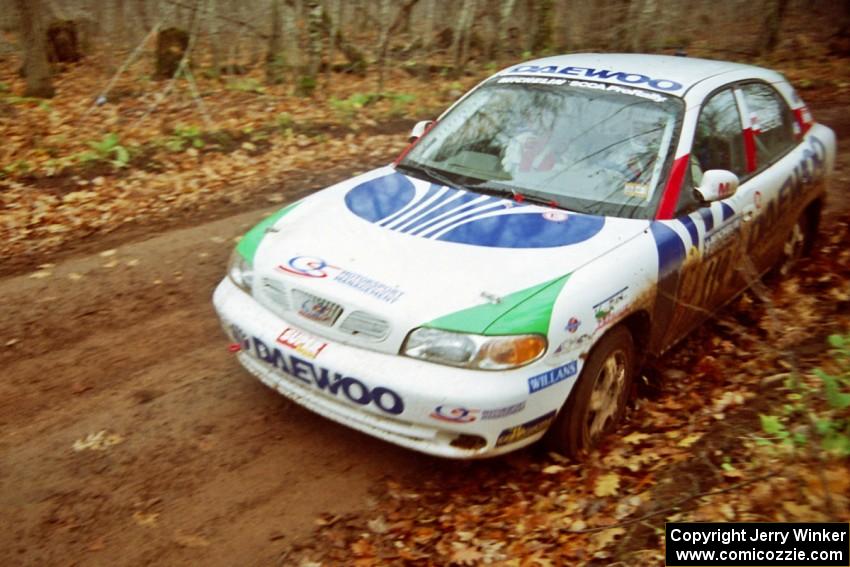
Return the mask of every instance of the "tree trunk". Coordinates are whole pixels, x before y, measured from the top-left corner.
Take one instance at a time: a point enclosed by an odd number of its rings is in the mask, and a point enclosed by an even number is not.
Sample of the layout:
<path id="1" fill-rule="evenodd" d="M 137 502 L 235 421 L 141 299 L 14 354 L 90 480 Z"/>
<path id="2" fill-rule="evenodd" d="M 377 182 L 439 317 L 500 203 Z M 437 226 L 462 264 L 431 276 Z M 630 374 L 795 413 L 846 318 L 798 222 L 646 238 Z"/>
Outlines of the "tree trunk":
<path id="1" fill-rule="evenodd" d="M 470 33 L 470 29 L 474 13 L 474 8 L 475 0 L 464 0 L 457 21 L 454 31 L 452 42 L 451 51 L 453 55 L 453 64 L 456 73 L 460 74 L 463 70 L 466 64 L 463 46 L 468 45 L 466 36 Z"/>
<path id="2" fill-rule="evenodd" d="M 427 56 L 429 54 L 433 44 L 434 27 L 434 23 L 436 16 L 436 0 L 427 0 L 425 11 L 424 21 L 423 46 Z"/>
<path id="3" fill-rule="evenodd" d="M 639 0 L 632 3 L 629 21 L 634 23 L 630 27 L 629 33 L 630 37 L 629 46 L 630 50 L 634 52 L 651 51 L 657 47 L 655 33 L 658 27 L 656 19 L 660 16 L 658 0 Z M 669 26 L 664 26 L 665 30 Z"/>
<path id="4" fill-rule="evenodd" d="M 772 52 L 778 44 L 780 30 L 788 4 L 787 0 L 765 0 L 764 14 L 766 14 L 759 43 L 760 43 L 758 50 L 760 54 L 766 54 Z"/>
<path id="5" fill-rule="evenodd" d="M 281 0 L 271 0 L 271 32 L 269 37 L 268 50 L 266 56 L 266 83 L 272 85 L 281 83 L 283 79 L 283 71 L 285 63 L 283 58 L 282 49 L 282 29 L 281 6 Z"/>
<path id="6" fill-rule="evenodd" d="M 47 30 L 48 50 L 48 59 L 52 62 L 66 63 L 79 61 L 81 54 L 79 46 L 77 27 L 76 21 L 72 20 L 62 20 L 54 22 L 49 25 Z"/>
<path id="7" fill-rule="evenodd" d="M 385 78 L 385 69 L 386 57 L 390 36 L 389 30 L 390 26 L 389 16 L 390 10 L 390 0 L 381 0 L 380 5 L 380 34 L 378 60 L 378 93 L 383 93 Z"/>
<path id="8" fill-rule="evenodd" d="M 505 51 L 505 47 L 509 44 L 509 22 L 514 10 L 516 0 L 502 0 L 499 12 L 498 41 L 494 50 L 494 58 L 498 61 Z"/>
<path id="9" fill-rule="evenodd" d="M 219 4 L 220 0 L 209 0 L 209 14 L 207 30 L 208 30 L 208 38 L 212 61 L 212 68 L 214 76 L 219 77 L 223 71 L 224 61 L 222 50 L 222 32 L 221 34 L 222 25 L 219 19 Z"/>
<path id="10" fill-rule="evenodd" d="M 551 47 L 553 28 L 553 0 L 537 0 L 534 7 L 534 28 L 532 43 L 532 52 L 538 53 Z"/>
<path id="11" fill-rule="evenodd" d="M 171 78 L 177 71 L 180 63 L 188 47 L 190 38 L 189 33 L 183 30 L 175 28 L 169 28 L 159 32 L 157 40 L 156 53 L 156 70 L 155 74 L 156 78 L 161 79 Z"/>
<path id="12" fill-rule="evenodd" d="M 297 94 L 301 96 L 308 96 L 312 94 L 316 87 L 316 78 L 321 62 L 322 40 L 322 6 L 318 0 L 309 0 L 306 2 L 307 14 L 308 50 L 308 60 L 306 65 L 304 66 L 296 87 Z"/>
<path id="13" fill-rule="evenodd" d="M 51 98 L 56 94 L 52 85 L 50 68 L 48 60 L 44 30 L 41 20 L 42 9 L 41 0 L 15 0 L 18 8 L 24 48 L 24 63 L 23 68 L 26 78 L 25 96 L 43 98 Z"/>

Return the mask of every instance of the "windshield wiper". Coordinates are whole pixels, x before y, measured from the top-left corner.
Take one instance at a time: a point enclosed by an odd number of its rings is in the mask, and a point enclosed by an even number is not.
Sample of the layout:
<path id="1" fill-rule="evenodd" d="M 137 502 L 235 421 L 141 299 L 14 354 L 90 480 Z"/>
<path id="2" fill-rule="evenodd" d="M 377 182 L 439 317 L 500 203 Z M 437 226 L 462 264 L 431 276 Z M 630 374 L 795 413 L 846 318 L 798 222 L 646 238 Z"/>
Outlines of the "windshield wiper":
<path id="1" fill-rule="evenodd" d="M 485 184 L 480 184 L 469 187 L 469 190 L 501 197 L 509 197 L 519 203 L 527 202 L 541 205 L 553 208 L 557 208 L 567 210 L 566 208 L 555 200 L 531 194 L 524 194 L 510 187 L 503 188 Z"/>
<path id="2" fill-rule="evenodd" d="M 435 182 L 441 185 L 464 189 L 468 189 L 465 186 L 450 178 L 442 171 L 418 162 L 399 163 L 396 167 L 417 175 L 425 177 L 427 181 Z"/>

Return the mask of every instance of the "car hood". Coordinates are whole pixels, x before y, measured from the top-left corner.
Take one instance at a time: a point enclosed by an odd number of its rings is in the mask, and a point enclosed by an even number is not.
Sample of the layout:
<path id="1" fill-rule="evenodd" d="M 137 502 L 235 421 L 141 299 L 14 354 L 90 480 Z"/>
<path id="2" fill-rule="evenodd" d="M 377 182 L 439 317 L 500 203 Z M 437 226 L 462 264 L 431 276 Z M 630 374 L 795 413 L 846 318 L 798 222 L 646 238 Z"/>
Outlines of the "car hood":
<path id="1" fill-rule="evenodd" d="M 261 302 L 293 315 L 285 317 L 316 333 L 346 342 L 371 341 L 375 349 L 396 352 L 410 329 L 424 325 L 485 334 L 502 334 L 532 330 L 545 333 L 540 321 L 533 327 L 496 325 L 498 321 L 535 296 L 557 294 L 571 272 L 648 229 L 649 221 L 610 218 L 580 214 L 488 196 L 422 181 L 387 167 L 370 172 L 317 193 L 285 209 L 257 227 L 244 238 L 239 250 L 254 263 L 256 278 L 254 294 Z M 311 309 L 325 309 L 310 296 L 339 304 L 344 316 L 356 312 L 384 321 L 389 329 L 383 337 L 366 337 L 302 316 Z"/>

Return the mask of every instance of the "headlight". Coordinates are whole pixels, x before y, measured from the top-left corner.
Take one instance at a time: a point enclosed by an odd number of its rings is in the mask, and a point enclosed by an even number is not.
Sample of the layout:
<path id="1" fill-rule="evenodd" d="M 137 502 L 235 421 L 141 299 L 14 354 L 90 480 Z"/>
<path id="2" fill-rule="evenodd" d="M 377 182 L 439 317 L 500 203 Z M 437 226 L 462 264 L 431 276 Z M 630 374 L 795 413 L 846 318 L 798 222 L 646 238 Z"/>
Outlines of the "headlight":
<path id="1" fill-rule="evenodd" d="M 545 337 L 535 334 L 508 336 L 486 336 L 458 333 L 428 328 L 417 328 L 409 334 L 402 349 L 403 354 L 411 357 L 454 366 L 491 370 L 501 370 L 519 367 L 538 359 L 545 352 L 547 344 Z"/>
<path id="2" fill-rule="evenodd" d="M 232 282 L 247 293 L 251 295 L 253 280 L 253 269 L 251 265 L 237 250 L 234 250 L 230 258 L 228 269 L 228 276 Z"/>

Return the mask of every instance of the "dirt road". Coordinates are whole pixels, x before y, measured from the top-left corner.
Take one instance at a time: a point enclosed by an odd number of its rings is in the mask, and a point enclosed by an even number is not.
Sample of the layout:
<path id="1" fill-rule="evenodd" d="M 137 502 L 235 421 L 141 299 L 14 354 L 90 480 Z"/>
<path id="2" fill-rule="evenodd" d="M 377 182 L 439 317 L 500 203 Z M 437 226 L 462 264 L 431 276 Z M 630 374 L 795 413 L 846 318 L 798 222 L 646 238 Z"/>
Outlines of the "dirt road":
<path id="1" fill-rule="evenodd" d="M 212 289 L 221 277 L 233 239 L 264 215 L 254 212 L 197 227 L 169 232 L 148 240 L 78 258 L 43 270 L 43 279 L 24 275 L 0 281 L 4 327 L 0 333 L 0 455 L 0 565 L 88 564 L 121 565 L 192 563 L 215 564 L 274 564 L 293 540 L 309 533 L 319 513 L 342 514 L 366 507 L 370 488 L 387 474 L 406 475 L 441 463 L 345 429 L 295 406 L 245 373 L 230 354 L 209 301 Z"/>
<path id="2" fill-rule="evenodd" d="M 311 414 L 270 391 L 242 370 L 228 351 L 209 298 L 221 276 L 235 238 L 271 210 L 267 208 L 75 256 L 31 273 L 0 279 L 0 456 L 0 565 L 140 565 L 147 564 L 266 565 L 283 563 L 292 543 L 309 535 L 318 514 L 342 515 L 368 508 L 371 494 L 386 476 L 424 478 L 439 470 L 463 466 L 422 456 L 372 439 Z M 839 140 L 850 129 L 843 108 L 817 115 L 826 123 L 838 125 Z M 836 187 L 847 187 L 849 152 L 841 152 Z M 847 194 L 837 193 L 832 207 L 847 208 Z"/>

